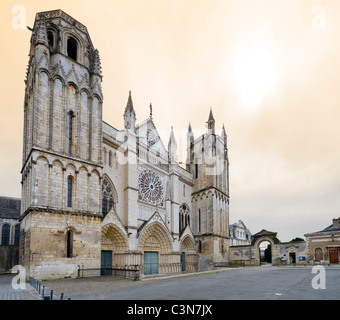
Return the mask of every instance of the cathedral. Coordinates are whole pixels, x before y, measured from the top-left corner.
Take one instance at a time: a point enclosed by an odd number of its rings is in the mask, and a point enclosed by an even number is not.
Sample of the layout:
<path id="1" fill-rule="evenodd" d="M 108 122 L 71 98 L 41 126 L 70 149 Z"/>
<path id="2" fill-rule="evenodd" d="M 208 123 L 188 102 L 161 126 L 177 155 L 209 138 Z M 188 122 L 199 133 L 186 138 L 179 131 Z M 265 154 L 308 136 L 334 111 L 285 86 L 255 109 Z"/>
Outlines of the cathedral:
<path id="1" fill-rule="evenodd" d="M 99 51 L 95 48 L 85 26 L 61 10 L 37 13 L 32 31 L 27 72 L 25 83 L 21 210 L 19 263 L 25 267 L 29 276 L 39 279 L 59 278 L 76 276 L 78 268 L 125 267 L 138 267 L 141 276 L 155 274 L 211 269 L 216 264 L 228 261 L 229 243 L 229 165 L 226 133 L 224 127 L 219 135 L 215 130 L 215 121 L 212 110 L 207 110 L 207 132 L 196 138 L 190 124 L 187 133 L 187 147 L 186 164 L 179 163 L 176 139 L 172 128 L 167 147 L 161 140 L 152 117 L 151 105 L 149 118 L 137 124 L 131 91 L 127 95 L 127 104 L 121 108 L 124 113 L 124 128 L 119 130 L 102 120 L 103 111 L 102 74 Z"/>

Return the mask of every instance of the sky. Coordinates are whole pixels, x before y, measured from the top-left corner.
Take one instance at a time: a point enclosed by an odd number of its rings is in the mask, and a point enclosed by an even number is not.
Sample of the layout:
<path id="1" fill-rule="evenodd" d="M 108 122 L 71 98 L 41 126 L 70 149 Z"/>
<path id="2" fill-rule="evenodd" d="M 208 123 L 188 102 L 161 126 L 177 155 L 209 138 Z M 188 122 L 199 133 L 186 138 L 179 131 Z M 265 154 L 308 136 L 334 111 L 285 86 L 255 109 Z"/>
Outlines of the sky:
<path id="1" fill-rule="evenodd" d="M 31 33 L 24 25 L 32 27 L 36 12 L 61 9 L 86 26 L 95 47 L 99 50 L 102 64 L 104 104 L 103 120 L 118 129 L 123 129 L 123 113 L 130 89 L 138 123 L 149 117 L 149 104 L 153 105 L 153 120 L 166 146 L 172 125 L 179 147 L 179 158 L 185 161 L 186 133 L 190 121 L 196 139 L 204 131 L 211 106 L 216 122 L 216 130 L 219 135 L 224 124 L 227 133 L 230 168 L 230 224 L 241 219 L 253 234 L 264 229 L 275 232 L 281 241 L 289 241 L 296 237 L 304 238 L 304 234 L 323 229 L 332 223 L 332 219 L 340 216 L 340 22 L 340 2 L 331 0 L 170 0 L 61 1 L 23 0 L 7 0 L 0 3 L 0 63 L 1 71 L 0 86 L 2 102 L 0 106 L 0 196 L 21 197 L 20 173 L 22 162 L 24 85 Z"/>

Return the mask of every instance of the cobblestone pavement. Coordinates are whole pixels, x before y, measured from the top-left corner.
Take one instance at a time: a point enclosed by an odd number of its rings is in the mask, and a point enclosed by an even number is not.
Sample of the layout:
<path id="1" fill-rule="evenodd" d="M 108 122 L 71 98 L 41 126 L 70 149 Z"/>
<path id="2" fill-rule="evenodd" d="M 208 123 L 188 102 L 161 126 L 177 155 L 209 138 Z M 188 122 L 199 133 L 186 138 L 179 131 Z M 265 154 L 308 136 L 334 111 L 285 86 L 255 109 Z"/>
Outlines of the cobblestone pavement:
<path id="1" fill-rule="evenodd" d="M 41 298 L 33 287 L 32 287 L 27 283 L 25 283 L 25 289 L 13 289 L 12 284 L 11 285 L 13 278 L 17 275 L 13 274 L 0 274 L 0 300 L 40 300 Z"/>

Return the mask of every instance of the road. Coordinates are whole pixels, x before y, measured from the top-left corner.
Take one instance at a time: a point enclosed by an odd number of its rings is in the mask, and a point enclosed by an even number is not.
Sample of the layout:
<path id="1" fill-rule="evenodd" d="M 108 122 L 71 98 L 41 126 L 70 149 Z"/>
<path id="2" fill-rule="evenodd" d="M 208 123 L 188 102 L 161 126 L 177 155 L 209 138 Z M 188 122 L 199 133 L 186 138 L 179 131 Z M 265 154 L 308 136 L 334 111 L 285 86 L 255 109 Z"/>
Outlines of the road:
<path id="1" fill-rule="evenodd" d="M 142 280 L 139 285 L 127 287 L 122 289 L 103 292 L 97 292 L 72 296 L 72 300 L 189 300 L 282 300 L 327 300 L 340 299 L 340 268 L 325 267 L 325 289 L 314 289 L 312 285 L 313 281 L 317 286 L 324 283 L 319 278 L 322 274 L 318 272 L 312 273 L 312 267 L 298 267 L 294 268 L 290 267 L 285 268 L 279 267 L 254 267 L 206 274 L 202 274 L 181 278 L 174 278 L 165 280 L 149 281 Z"/>

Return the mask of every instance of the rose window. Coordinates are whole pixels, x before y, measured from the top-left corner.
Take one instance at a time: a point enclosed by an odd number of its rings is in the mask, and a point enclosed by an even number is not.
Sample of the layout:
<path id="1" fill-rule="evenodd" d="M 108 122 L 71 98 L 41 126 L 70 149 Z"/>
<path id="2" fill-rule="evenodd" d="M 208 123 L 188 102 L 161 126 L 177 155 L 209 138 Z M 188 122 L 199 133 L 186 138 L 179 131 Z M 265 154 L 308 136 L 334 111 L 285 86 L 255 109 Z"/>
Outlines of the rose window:
<path id="1" fill-rule="evenodd" d="M 139 200 L 147 202 L 154 205 L 163 205 L 163 185 L 162 181 L 158 175 L 153 172 L 149 170 L 145 170 L 140 173 L 138 185 L 139 185 Z"/>

